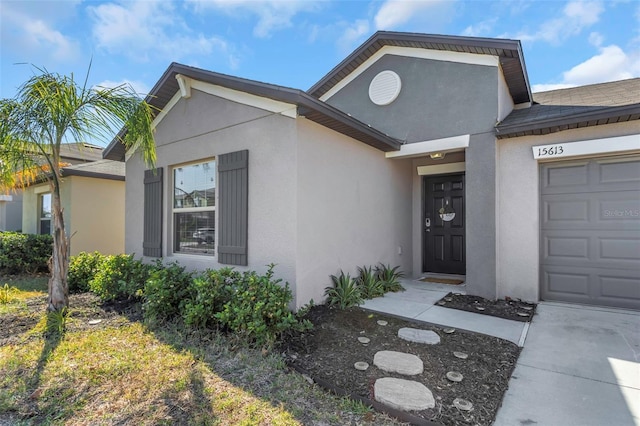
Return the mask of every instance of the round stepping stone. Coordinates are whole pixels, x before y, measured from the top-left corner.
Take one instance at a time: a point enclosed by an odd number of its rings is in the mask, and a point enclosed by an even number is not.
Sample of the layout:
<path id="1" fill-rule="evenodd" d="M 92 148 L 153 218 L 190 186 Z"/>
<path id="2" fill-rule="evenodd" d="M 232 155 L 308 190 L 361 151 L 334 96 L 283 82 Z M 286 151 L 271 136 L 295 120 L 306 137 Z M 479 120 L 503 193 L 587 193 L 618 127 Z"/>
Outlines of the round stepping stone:
<path id="1" fill-rule="evenodd" d="M 368 369 L 369 365 L 368 363 L 364 362 L 356 362 L 354 365 L 354 366 L 357 370 L 364 371 Z"/>
<path id="2" fill-rule="evenodd" d="M 527 312 L 517 312 L 517 315 L 521 317 L 527 317 L 531 315 Z"/>
<path id="3" fill-rule="evenodd" d="M 428 344 L 431 345 L 440 343 L 440 338 L 438 334 L 433 331 L 417 329 L 405 327 L 398 330 L 398 337 L 411 342 Z"/>
<path id="4" fill-rule="evenodd" d="M 455 332 L 455 328 L 446 328 L 442 330 L 444 331 L 443 332 L 447 334 L 451 334 Z"/>
<path id="5" fill-rule="evenodd" d="M 367 344 L 370 343 L 370 339 L 366 337 L 360 336 L 359 338 L 358 336 L 358 341 L 363 344 Z"/>
<path id="6" fill-rule="evenodd" d="M 443 306 L 447 303 L 443 301 L 442 301 L 438 301 L 437 304 L 441 306 Z"/>
<path id="7" fill-rule="evenodd" d="M 473 409 L 473 404 L 470 402 L 464 399 L 460 398 L 456 398 L 453 402 L 453 405 L 457 408 L 464 411 L 469 411 Z"/>
<path id="8" fill-rule="evenodd" d="M 389 323 L 387 321 L 383 320 L 379 320 L 378 319 L 377 324 L 381 326 L 385 326 Z"/>
<path id="9" fill-rule="evenodd" d="M 446 374 L 447 379 L 448 379 L 453 382 L 461 382 L 463 378 L 463 376 L 462 374 L 458 372 L 451 371 Z"/>
<path id="10" fill-rule="evenodd" d="M 406 375 L 415 375 L 423 373 L 424 368 L 422 360 L 416 356 L 411 354 L 393 351 L 379 351 L 374 356 L 374 365 L 380 369 L 386 372 L 396 373 Z"/>
<path id="11" fill-rule="evenodd" d="M 463 352 L 455 351 L 454 350 L 453 355 L 456 357 L 460 359 L 466 359 L 468 358 L 468 354 Z"/>
<path id="12" fill-rule="evenodd" d="M 529 306 L 522 306 L 521 308 L 524 310 L 529 311 L 533 310 L 533 307 Z"/>
<path id="13" fill-rule="evenodd" d="M 478 306 L 475 308 L 479 311 L 484 311 L 485 309 L 484 307 Z"/>
<path id="14" fill-rule="evenodd" d="M 432 393 L 427 387 L 420 383 L 413 381 L 394 378 L 382 378 L 377 380 L 374 385 L 374 390 L 375 400 L 393 408 L 405 411 L 416 411 L 428 409 L 435 407 L 435 400 Z"/>
<path id="15" fill-rule="evenodd" d="M 95 320 L 91 320 L 87 323 L 89 323 L 89 325 L 96 325 L 102 322 L 102 319 L 93 319 Z"/>
<path id="16" fill-rule="evenodd" d="M 445 296 L 444 301 L 449 302 L 451 302 L 453 300 L 452 297 L 446 297 Z"/>

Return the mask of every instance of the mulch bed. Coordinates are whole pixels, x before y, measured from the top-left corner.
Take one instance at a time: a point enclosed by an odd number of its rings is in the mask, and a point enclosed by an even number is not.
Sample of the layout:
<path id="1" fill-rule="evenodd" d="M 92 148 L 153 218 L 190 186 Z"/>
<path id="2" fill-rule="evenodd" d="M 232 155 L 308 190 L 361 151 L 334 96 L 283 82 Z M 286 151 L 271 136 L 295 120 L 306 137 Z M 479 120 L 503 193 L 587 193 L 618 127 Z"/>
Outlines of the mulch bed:
<path id="1" fill-rule="evenodd" d="M 318 382 L 329 383 L 334 387 L 359 398 L 374 400 L 373 389 L 376 380 L 387 376 L 419 381 L 432 391 L 436 402 L 435 408 L 410 413 L 418 418 L 446 425 L 492 425 L 520 351 L 518 346 L 510 342 L 490 336 L 458 330 L 450 334 L 444 332 L 443 328 L 387 316 L 356 308 L 342 310 L 325 306 L 314 306 L 306 316 L 314 325 L 314 329 L 305 333 L 298 333 L 287 336 L 281 348 L 288 364 L 301 371 L 305 371 Z M 375 353 L 382 350 L 392 350 L 416 355 L 424 362 L 424 373 L 409 377 L 382 371 L 372 364 Z M 440 336 L 441 344 L 429 345 L 408 342 L 397 337 L 397 332 L 403 326 L 435 331 Z M 474 408 L 467 412 L 454 407 L 453 402 L 457 398 L 462 398 L 472 402 Z M 457 371 L 464 375 L 463 381 L 455 383 L 445 377 L 448 371 Z M 355 370 L 354 363 L 358 361 L 365 361 L 371 365 L 366 371 Z M 468 353 L 468 359 L 464 360 L 454 357 L 453 351 Z M 372 340 L 365 345 L 356 340 L 361 335 Z M 389 323 L 385 326 L 378 325 L 377 321 L 382 319 Z"/>
<path id="2" fill-rule="evenodd" d="M 455 309 L 517 321 L 528 322 L 533 318 L 537 305 L 536 303 L 532 303 L 524 302 L 518 299 L 499 299 L 494 301 L 485 299 L 481 297 L 456 293 L 449 293 L 435 304 L 440 306 Z"/>

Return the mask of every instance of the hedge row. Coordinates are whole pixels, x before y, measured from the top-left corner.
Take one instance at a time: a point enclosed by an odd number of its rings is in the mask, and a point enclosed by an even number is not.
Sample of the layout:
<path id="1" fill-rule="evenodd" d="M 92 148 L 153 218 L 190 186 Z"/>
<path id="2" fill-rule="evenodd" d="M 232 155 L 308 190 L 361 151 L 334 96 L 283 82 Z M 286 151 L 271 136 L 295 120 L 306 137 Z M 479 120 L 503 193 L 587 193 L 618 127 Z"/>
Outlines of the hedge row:
<path id="1" fill-rule="evenodd" d="M 287 283 L 281 286 L 281 280 L 273 278 L 274 265 L 270 265 L 264 276 L 252 271 L 241 273 L 231 268 L 211 269 L 198 274 L 187 271 L 176 262 L 165 265 L 159 261 L 150 265 L 134 259 L 132 255 L 105 256 L 96 252 L 91 254 L 85 253 L 72 257 L 69 270 L 69 287 L 72 292 L 91 290 L 106 301 L 129 299 L 141 299 L 145 319 L 150 325 L 178 319 L 191 329 L 219 328 L 258 346 L 269 345 L 275 342 L 282 333 L 291 329 L 306 330 L 312 325 L 307 321 L 301 321 L 287 308 L 292 299 L 292 293 Z"/>
<path id="2" fill-rule="evenodd" d="M 10 274 L 48 272 L 48 261 L 52 254 L 52 248 L 53 240 L 51 235 L 43 235 L 25 234 L 14 232 L 4 232 L 0 231 L 0 273 L 5 274 Z"/>

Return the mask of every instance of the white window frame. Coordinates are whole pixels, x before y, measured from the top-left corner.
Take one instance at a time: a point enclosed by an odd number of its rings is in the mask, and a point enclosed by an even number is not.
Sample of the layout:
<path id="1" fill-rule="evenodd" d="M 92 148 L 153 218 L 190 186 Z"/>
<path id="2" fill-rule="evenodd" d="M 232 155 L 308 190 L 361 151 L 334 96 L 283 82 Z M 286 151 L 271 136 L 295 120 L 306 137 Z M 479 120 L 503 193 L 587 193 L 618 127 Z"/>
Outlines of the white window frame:
<path id="1" fill-rule="evenodd" d="M 217 213 L 218 195 L 218 180 L 217 161 L 216 157 L 209 157 L 193 161 L 174 165 L 170 167 L 171 173 L 171 186 L 169 189 L 171 208 L 170 231 L 171 255 L 180 257 L 217 258 L 217 251 L 214 244 L 218 241 L 218 217 Z M 175 190 L 176 186 L 175 177 L 175 170 L 181 168 L 195 165 L 208 163 L 213 161 L 215 169 L 215 187 L 214 196 L 215 202 L 214 206 L 198 207 L 175 207 Z M 187 253 L 176 250 L 176 213 L 193 213 L 213 210 L 214 214 L 214 243 L 213 253 Z"/>
<path id="2" fill-rule="evenodd" d="M 37 207 L 37 234 L 45 235 L 42 231 L 42 221 L 49 221 L 49 235 L 52 231 L 52 221 L 53 217 L 52 204 L 52 192 L 42 192 L 37 194 L 38 198 Z M 45 196 L 49 196 L 49 204 L 50 216 L 47 218 L 43 216 L 44 198 Z"/>

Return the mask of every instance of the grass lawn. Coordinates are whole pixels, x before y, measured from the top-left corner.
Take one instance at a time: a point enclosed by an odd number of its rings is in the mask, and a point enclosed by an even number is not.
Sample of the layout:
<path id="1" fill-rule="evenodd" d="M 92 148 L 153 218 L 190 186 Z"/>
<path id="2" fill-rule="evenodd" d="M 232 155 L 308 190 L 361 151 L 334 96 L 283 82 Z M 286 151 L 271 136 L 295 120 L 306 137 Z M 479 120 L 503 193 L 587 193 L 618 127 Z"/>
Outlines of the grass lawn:
<path id="1" fill-rule="evenodd" d="M 0 424 L 63 424 L 67 425 L 110 424 L 152 425 L 161 424 L 230 425 L 352 424 L 398 424 L 393 420 L 351 400 L 333 396 L 308 383 L 304 377 L 287 369 L 280 354 L 250 349 L 216 332 L 189 334 L 176 324 L 150 330 L 140 320 L 139 304 L 122 307 L 104 306 L 91 294 L 73 295 L 70 301 L 70 314 L 66 323 L 66 331 L 63 335 L 45 333 L 53 319 L 45 314 L 47 278 L 14 278 L 0 277 L 0 341 Z M 90 320 L 101 320 L 97 325 Z"/>

